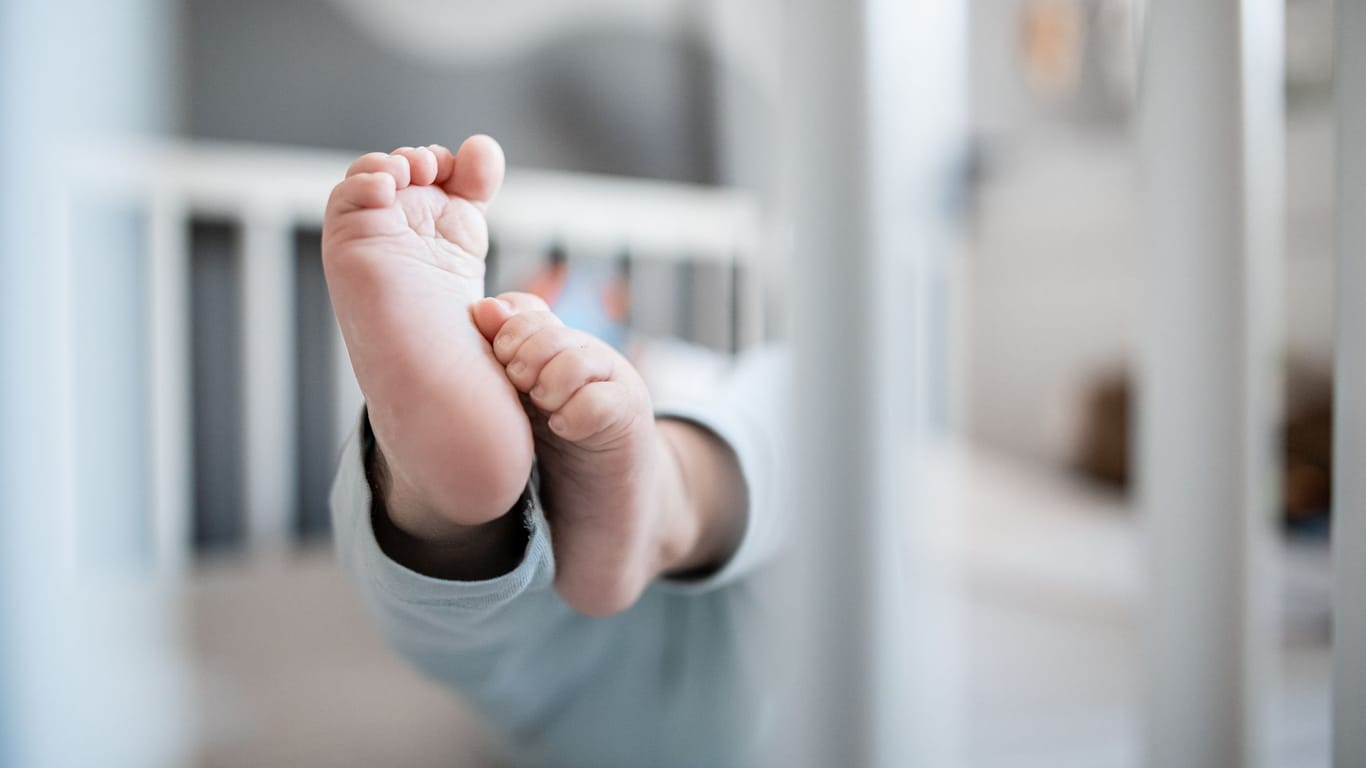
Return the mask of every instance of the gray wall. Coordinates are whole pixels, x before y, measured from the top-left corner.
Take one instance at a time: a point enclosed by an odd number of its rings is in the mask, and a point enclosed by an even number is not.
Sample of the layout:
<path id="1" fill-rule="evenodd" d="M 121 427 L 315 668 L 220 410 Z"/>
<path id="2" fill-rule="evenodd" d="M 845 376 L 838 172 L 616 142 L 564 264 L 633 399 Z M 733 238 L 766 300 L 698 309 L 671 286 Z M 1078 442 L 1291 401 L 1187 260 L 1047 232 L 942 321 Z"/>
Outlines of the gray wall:
<path id="1" fill-rule="evenodd" d="M 184 0 L 181 80 L 184 129 L 196 137 L 387 151 L 398 145 L 456 141 L 473 132 L 491 133 L 503 143 L 511 164 L 707 183 L 715 178 L 708 56 L 681 33 L 666 39 L 649 39 L 638 32 L 605 30 L 565 36 L 527 54 L 477 67 L 427 61 L 382 48 L 324 0 Z"/>

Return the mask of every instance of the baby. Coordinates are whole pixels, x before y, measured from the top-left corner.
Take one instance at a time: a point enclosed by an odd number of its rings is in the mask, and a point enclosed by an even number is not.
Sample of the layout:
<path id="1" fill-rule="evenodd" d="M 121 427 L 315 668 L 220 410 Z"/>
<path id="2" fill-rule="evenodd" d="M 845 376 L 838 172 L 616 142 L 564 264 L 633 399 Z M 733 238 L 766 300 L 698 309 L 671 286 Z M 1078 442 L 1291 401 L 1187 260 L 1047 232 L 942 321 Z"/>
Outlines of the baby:
<path id="1" fill-rule="evenodd" d="M 505 173 L 502 150 L 491 138 L 475 135 L 454 152 L 436 145 L 361 156 L 327 202 L 322 256 L 331 298 L 367 407 L 342 461 L 332 498 L 338 549 L 382 631 L 397 649 L 430 675 L 459 689 L 490 721 L 507 759 L 522 765 L 732 765 L 746 762 L 754 747 L 760 701 L 738 601 L 750 600 L 750 576 L 773 549 L 767 515 L 774 436 L 762 430 L 748 381 L 764 376 L 741 374 L 721 403 L 658 409 L 629 361 L 599 339 L 564 326 L 540 299 L 520 292 L 485 298 L 486 210 Z"/>

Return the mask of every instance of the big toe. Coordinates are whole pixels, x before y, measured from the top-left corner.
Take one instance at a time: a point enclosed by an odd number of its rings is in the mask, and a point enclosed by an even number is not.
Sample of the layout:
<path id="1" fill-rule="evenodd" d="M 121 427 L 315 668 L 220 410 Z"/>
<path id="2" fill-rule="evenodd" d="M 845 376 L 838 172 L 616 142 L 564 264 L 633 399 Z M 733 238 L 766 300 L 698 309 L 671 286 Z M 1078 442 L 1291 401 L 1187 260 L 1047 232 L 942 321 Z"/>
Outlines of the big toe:
<path id="1" fill-rule="evenodd" d="M 453 171 L 445 184 L 446 191 L 464 198 L 481 207 L 492 201 L 501 186 L 505 170 L 505 159 L 501 146 L 490 136 L 479 134 L 466 139 L 455 154 Z"/>
<path id="2" fill-rule="evenodd" d="M 484 338 L 491 342 L 506 321 L 515 313 L 515 309 L 506 302 L 493 298 L 483 298 L 473 304 L 471 308 L 471 315 L 476 327 Z"/>

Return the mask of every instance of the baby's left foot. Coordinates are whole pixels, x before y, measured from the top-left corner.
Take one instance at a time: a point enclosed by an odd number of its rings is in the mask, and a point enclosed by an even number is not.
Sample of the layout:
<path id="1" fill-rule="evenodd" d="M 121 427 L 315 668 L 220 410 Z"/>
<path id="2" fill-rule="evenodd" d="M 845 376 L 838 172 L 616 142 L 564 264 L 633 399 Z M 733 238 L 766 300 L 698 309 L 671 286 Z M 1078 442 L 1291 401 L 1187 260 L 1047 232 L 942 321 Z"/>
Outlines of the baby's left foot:
<path id="1" fill-rule="evenodd" d="M 484 295 L 485 258 L 488 242 L 484 210 L 498 190 L 504 171 L 503 153 L 494 140 L 481 135 L 467 140 L 455 155 L 443 147 L 402 148 L 391 154 L 371 153 L 358 159 L 332 193 L 324 222 L 322 256 L 330 296 L 365 402 L 382 463 L 388 515 L 399 528 L 413 536 L 444 541 L 504 516 L 522 494 L 533 463 L 533 440 L 517 395 L 469 315 L 469 306 Z"/>
<path id="2" fill-rule="evenodd" d="M 606 615 L 628 608 L 656 575 L 681 565 L 696 535 L 695 524 L 668 502 L 676 498 L 681 505 L 685 490 L 670 446 L 656 426 L 650 396 L 634 367 L 615 350 L 591 335 L 564 326 L 541 299 L 529 294 L 514 293 L 479 301 L 472 307 L 475 324 L 492 343 L 494 356 L 505 365 L 508 378 L 528 403 L 541 477 L 541 492 L 552 526 L 557 569 L 556 587 L 569 605 L 588 615 Z"/>

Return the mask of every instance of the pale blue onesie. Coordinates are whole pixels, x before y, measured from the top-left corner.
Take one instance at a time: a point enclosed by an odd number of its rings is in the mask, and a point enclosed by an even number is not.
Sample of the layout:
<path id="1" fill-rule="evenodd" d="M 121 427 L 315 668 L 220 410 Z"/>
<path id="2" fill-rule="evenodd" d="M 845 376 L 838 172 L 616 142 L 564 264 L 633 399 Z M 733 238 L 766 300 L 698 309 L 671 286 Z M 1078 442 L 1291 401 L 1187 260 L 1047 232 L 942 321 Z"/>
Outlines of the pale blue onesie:
<path id="1" fill-rule="evenodd" d="M 481 712 L 500 741 L 505 760 L 513 766 L 568 766 L 598 768 L 657 766 L 720 767 L 753 764 L 771 728 L 776 704 L 766 692 L 761 669 L 765 650 L 756 629 L 763 621 L 760 582 L 782 533 L 778 450 L 782 420 L 780 358 L 769 350 L 744 357 L 725 386 L 694 403 L 667 404 L 656 413 L 699 423 L 724 439 L 738 456 L 750 500 L 745 532 L 737 552 L 721 570 L 698 582 L 656 582 L 630 610 L 608 618 L 587 618 L 569 608 L 554 590 L 550 530 L 533 488 L 525 513 L 529 534 L 525 555 L 513 571 L 491 580 L 474 582 L 445 581 L 421 575 L 388 558 L 379 548 L 371 523 L 371 498 L 358 431 L 346 445 L 331 497 L 337 549 L 382 633 L 399 653 L 429 676 L 457 690 Z"/>

